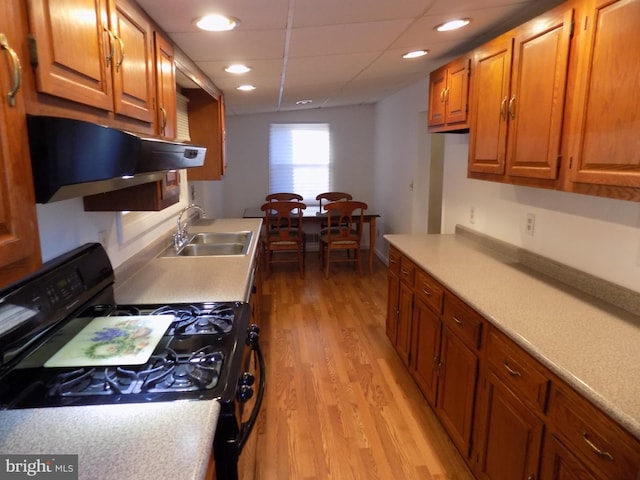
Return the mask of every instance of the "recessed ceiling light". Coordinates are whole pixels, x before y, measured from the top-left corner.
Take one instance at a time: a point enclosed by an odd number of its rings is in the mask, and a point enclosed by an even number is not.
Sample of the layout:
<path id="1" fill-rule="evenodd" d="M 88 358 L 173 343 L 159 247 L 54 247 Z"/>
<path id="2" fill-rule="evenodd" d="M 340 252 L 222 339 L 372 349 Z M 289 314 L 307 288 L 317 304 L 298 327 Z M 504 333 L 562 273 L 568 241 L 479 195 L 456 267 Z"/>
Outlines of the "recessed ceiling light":
<path id="1" fill-rule="evenodd" d="M 252 85 L 242 85 L 238 87 L 237 86 L 237 90 L 244 91 L 251 91 L 256 89 L 256 87 Z"/>
<path id="2" fill-rule="evenodd" d="M 402 56 L 402 58 L 406 59 L 417 58 L 429 54 L 428 50 L 415 50 L 417 51 L 412 51 L 407 53 Z"/>
<path id="3" fill-rule="evenodd" d="M 234 64 L 225 68 L 225 71 L 229 73 L 237 74 L 241 74 L 249 72 L 252 69 L 242 64 Z"/>
<path id="4" fill-rule="evenodd" d="M 237 18 L 224 16 L 217 14 L 209 15 L 196 19 L 194 22 L 197 27 L 203 30 L 210 31 L 228 31 L 237 27 L 240 22 Z"/>
<path id="5" fill-rule="evenodd" d="M 442 32 L 454 30 L 461 28 L 467 25 L 471 22 L 471 19 L 467 18 L 463 19 L 459 19 L 450 21 L 442 24 L 435 27 L 435 30 Z"/>
<path id="6" fill-rule="evenodd" d="M 308 99 L 303 99 L 305 100 L 300 100 L 296 101 L 296 105 L 307 105 L 312 103 L 312 100 Z"/>

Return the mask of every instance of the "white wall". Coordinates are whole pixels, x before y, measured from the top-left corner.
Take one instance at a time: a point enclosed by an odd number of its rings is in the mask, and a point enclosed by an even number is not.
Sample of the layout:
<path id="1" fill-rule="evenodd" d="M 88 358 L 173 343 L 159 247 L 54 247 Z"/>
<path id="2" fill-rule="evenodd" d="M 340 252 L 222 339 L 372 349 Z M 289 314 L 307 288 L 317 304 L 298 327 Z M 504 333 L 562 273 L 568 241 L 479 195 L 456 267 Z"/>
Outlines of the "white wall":
<path id="1" fill-rule="evenodd" d="M 228 217 L 241 217 L 245 207 L 260 206 L 268 193 L 269 127 L 271 123 L 329 123 L 332 137 L 334 169 L 332 173 L 334 190 L 350 192 L 354 197 L 369 203 L 373 202 L 374 107 L 369 105 L 337 108 L 326 108 L 265 114 L 229 116 L 226 120 L 228 169 L 223 181 L 224 199 L 223 216 Z M 205 188 L 214 189 L 220 186 L 211 185 Z"/>
<path id="2" fill-rule="evenodd" d="M 443 230 L 451 233 L 457 224 L 462 224 L 497 238 L 631 289 L 640 292 L 640 203 L 610 199 L 467 179 L 466 170 L 468 147 L 468 136 L 447 135 L 445 149 L 444 203 Z M 527 213 L 535 214 L 534 236 L 528 235 L 525 230 Z M 475 213 L 475 222 L 471 225 L 469 211 L 473 205 Z"/>
<path id="3" fill-rule="evenodd" d="M 425 80 L 384 99 L 376 105 L 375 184 L 375 207 L 381 214 L 378 224 L 381 236 L 387 233 L 426 231 L 426 222 L 428 211 L 428 135 L 426 129 L 427 84 Z M 378 246 L 379 253 L 385 247 L 381 241 Z"/>

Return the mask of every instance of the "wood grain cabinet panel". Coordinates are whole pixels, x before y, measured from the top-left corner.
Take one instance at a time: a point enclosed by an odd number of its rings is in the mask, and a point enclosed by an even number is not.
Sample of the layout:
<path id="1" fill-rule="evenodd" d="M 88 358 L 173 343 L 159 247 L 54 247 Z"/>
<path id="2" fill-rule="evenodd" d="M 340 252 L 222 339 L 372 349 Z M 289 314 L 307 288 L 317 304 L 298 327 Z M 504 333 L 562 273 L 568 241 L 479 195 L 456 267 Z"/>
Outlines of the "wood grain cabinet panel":
<path id="1" fill-rule="evenodd" d="M 442 331 L 441 347 L 439 367 L 439 381 L 436 405 L 436 413 L 458 449 L 466 459 L 470 453 L 471 437 L 473 416 L 475 401 L 475 394 L 479 365 L 478 357 L 475 351 L 468 347 L 455 332 L 445 325 Z"/>
<path id="2" fill-rule="evenodd" d="M 442 324 L 441 319 L 421 297 L 416 296 L 413 313 L 411 334 L 412 338 L 410 372 L 421 391 L 431 406 L 435 408 L 438 380 L 438 369 L 440 354 L 440 347 Z"/>
<path id="3" fill-rule="evenodd" d="M 540 478 L 543 480 L 599 480 L 596 476 L 583 465 L 569 449 L 564 446 L 554 435 L 546 434 L 544 450 L 545 452 L 541 466 L 541 474 Z"/>
<path id="4" fill-rule="evenodd" d="M 476 431 L 473 460 L 476 464 L 475 470 L 479 479 L 493 480 L 538 479 L 538 466 L 544 431 L 544 421 L 525 405 L 513 391 L 509 389 L 493 371 L 489 371 L 480 383 L 477 408 L 478 416 L 475 423 Z"/>
<path id="5" fill-rule="evenodd" d="M 501 176 L 554 180 L 558 178 L 564 115 L 566 81 L 568 73 L 573 10 L 566 7 L 559 7 L 495 39 L 475 50 L 472 68 L 472 90 L 468 176 L 474 177 L 474 173 L 498 175 L 494 180 L 509 181 Z"/>
<path id="6" fill-rule="evenodd" d="M 551 381 L 547 373 L 540 365 L 521 349 L 503 335 L 499 333 L 494 329 L 490 329 L 487 338 L 486 358 L 488 366 L 495 375 L 510 389 L 517 394 L 520 399 L 526 402 L 535 410 L 542 413 L 546 411 L 547 401 Z"/>
<path id="7" fill-rule="evenodd" d="M 578 48 L 581 60 L 577 68 L 572 118 L 572 133 L 574 138 L 569 154 L 572 161 L 571 178 L 574 182 L 629 187 L 640 187 L 640 136 L 637 131 L 640 124 L 640 96 L 638 92 L 638 79 L 640 72 L 637 49 L 631 46 L 640 45 L 640 30 L 637 25 L 640 14 L 640 0 L 598 0 L 588 2 L 590 7 L 580 19 L 579 26 Z"/>
<path id="8" fill-rule="evenodd" d="M 469 92 L 470 58 L 466 56 L 455 60 L 440 68 L 430 74 L 428 118 L 428 127 L 431 132 L 443 132 L 468 128 Z"/>
<path id="9" fill-rule="evenodd" d="M 177 131 L 176 77 L 175 72 L 174 51 L 172 43 L 165 38 L 161 33 L 156 31 L 154 34 L 155 46 L 156 81 L 157 95 L 157 134 L 165 138 L 172 140 L 176 139 Z"/>
<path id="10" fill-rule="evenodd" d="M 188 180 L 220 180 L 226 171 L 226 140 L 224 99 L 222 95 L 216 97 L 201 89 L 183 89 L 182 93 L 189 99 L 188 109 L 190 136 L 192 143 L 208 147 L 203 167 L 192 168 L 188 170 Z"/>
<path id="11" fill-rule="evenodd" d="M 0 90 L 3 94 L 0 100 L 0 174 L 0 288 L 10 284 L 37 270 L 41 265 L 40 247 L 29 151 L 23 92 L 16 88 L 16 76 L 19 64 L 24 66 L 25 59 L 18 56 L 17 47 L 24 38 L 24 34 L 14 20 L 19 14 L 20 3 L 12 0 L 3 3 L 3 13 L 0 17 L 0 57 Z M 7 93 L 15 90 L 15 94 L 10 97 Z"/>
<path id="12" fill-rule="evenodd" d="M 388 288 L 386 326 L 386 334 L 394 347 L 396 343 L 397 333 L 399 290 L 399 285 L 400 281 L 399 277 L 400 259 L 401 254 L 397 249 L 391 246 L 388 253 Z"/>
<path id="13" fill-rule="evenodd" d="M 554 385 L 550 394 L 548 420 L 551 430 L 587 469 L 595 473 L 596 478 L 606 479 L 637 480 L 640 476 L 640 442 L 630 435 L 604 414 L 568 387 Z M 553 462 L 553 459 L 545 458 L 545 462 Z M 545 457 L 550 456 L 545 452 Z"/>
<path id="14" fill-rule="evenodd" d="M 153 48 L 152 32 L 149 20 L 137 6 L 125 0 L 28 0 L 29 21 L 37 58 L 32 59 L 38 91 L 152 124 L 155 117 L 153 106 L 154 97 Z"/>

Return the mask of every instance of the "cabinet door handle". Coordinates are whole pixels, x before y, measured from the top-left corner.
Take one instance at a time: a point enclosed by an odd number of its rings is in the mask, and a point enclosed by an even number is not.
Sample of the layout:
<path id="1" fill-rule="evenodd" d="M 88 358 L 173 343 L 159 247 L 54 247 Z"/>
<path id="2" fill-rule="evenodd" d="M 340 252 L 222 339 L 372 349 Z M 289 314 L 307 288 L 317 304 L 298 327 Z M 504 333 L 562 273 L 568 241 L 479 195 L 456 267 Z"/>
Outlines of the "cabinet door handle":
<path id="1" fill-rule="evenodd" d="M 448 102 L 449 100 L 449 95 L 450 89 L 448 86 L 445 90 L 445 102 Z"/>
<path id="2" fill-rule="evenodd" d="M 167 117 L 167 113 L 165 108 L 161 106 L 160 109 L 160 110 L 162 114 L 162 128 L 161 126 L 162 134 L 165 135 L 166 133 Z"/>
<path id="3" fill-rule="evenodd" d="M 114 37 L 113 33 L 107 27 L 103 25 L 103 29 L 108 33 L 109 37 L 109 53 L 105 56 L 106 66 L 110 66 L 114 53 L 115 50 Z"/>
<path id="4" fill-rule="evenodd" d="M 507 105 L 508 98 L 505 96 L 501 102 L 500 109 L 500 114 L 502 118 L 502 119 L 506 121 L 507 117 L 506 105 Z"/>
<path id="5" fill-rule="evenodd" d="M 454 314 L 453 317 L 452 317 L 456 324 L 461 326 L 462 324 L 463 326 L 463 321 L 459 320 Z"/>
<path id="6" fill-rule="evenodd" d="M 511 375 L 520 377 L 522 376 L 520 372 L 511 368 L 505 360 L 503 363 L 503 365 L 505 368 Z"/>
<path id="7" fill-rule="evenodd" d="M 389 263 L 394 264 L 396 263 L 396 260 L 391 258 L 389 258 Z"/>
<path id="8" fill-rule="evenodd" d="M 21 85 L 22 68 L 18 57 L 16 53 L 9 45 L 6 36 L 2 33 L 0 33 L 0 47 L 6 52 L 7 52 L 11 60 L 12 66 L 12 82 L 13 84 L 11 88 L 7 93 L 7 100 L 10 107 L 15 107 L 15 96 Z"/>
<path id="9" fill-rule="evenodd" d="M 432 295 L 432 292 L 428 291 L 430 290 L 424 289 L 422 291 L 425 295 L 430 296 Z"/>
<path id="10" fill-rule="evenodd" d="M 508 109 L 509 115 L 512 120 L 515 119 L 515 102 L 516 98 L 514 94 L 511 99 L 509 101 L 509 105 Z"/>
<path id="11" fill-rule="evenodd" d="M 124 43 L 121 37 L 115 34 L 114 35 L 115 39 L 117 40 L 120 46 L 120 57 L 116 64 L 116 71 L 119 71 L 119 69 L 124 61 L 125 55 Z"/>
<path id="12" fill-rule="evenodd" d="M 445 101 L 445 93 L 446 89 L 442 89 L 440 95 L 441 103 L 444 103 Z"/>
<path id="13" fill-rule="evenodd" d="M 407 270 L 401 269 L 401 273 L 404 275 L 408 275 L 409 273 L 409 271 Z"/>
<path id="14" fill-rule="evenodd" d="M 583 439 L 592 450 L 599 456 L 607 459 L 611 461 L 614 461 L 614 457 L 608 452 L 602 450 L 597 447 L 588 437 L 587 432 L 582 432 Z"/>

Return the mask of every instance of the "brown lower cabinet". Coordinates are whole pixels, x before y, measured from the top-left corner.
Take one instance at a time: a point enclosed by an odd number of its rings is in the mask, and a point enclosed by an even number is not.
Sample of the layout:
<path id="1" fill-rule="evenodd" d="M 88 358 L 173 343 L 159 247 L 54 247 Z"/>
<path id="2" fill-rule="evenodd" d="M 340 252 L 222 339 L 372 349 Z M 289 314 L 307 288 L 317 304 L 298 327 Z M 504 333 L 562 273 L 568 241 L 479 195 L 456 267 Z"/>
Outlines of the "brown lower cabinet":
<path id="1" fill-rule="evenodd" d="M 390 248 L 389 295 L 387 334 L 403 362 L 477 479 L 489 480 L 640 480 L 640 441 L 577 392 L 452 292 L 448 290 L 419 265 L 410 260 L 394 246 Z M 410 333 L 408 338 L 399 333 L 399 329 Z"/>

